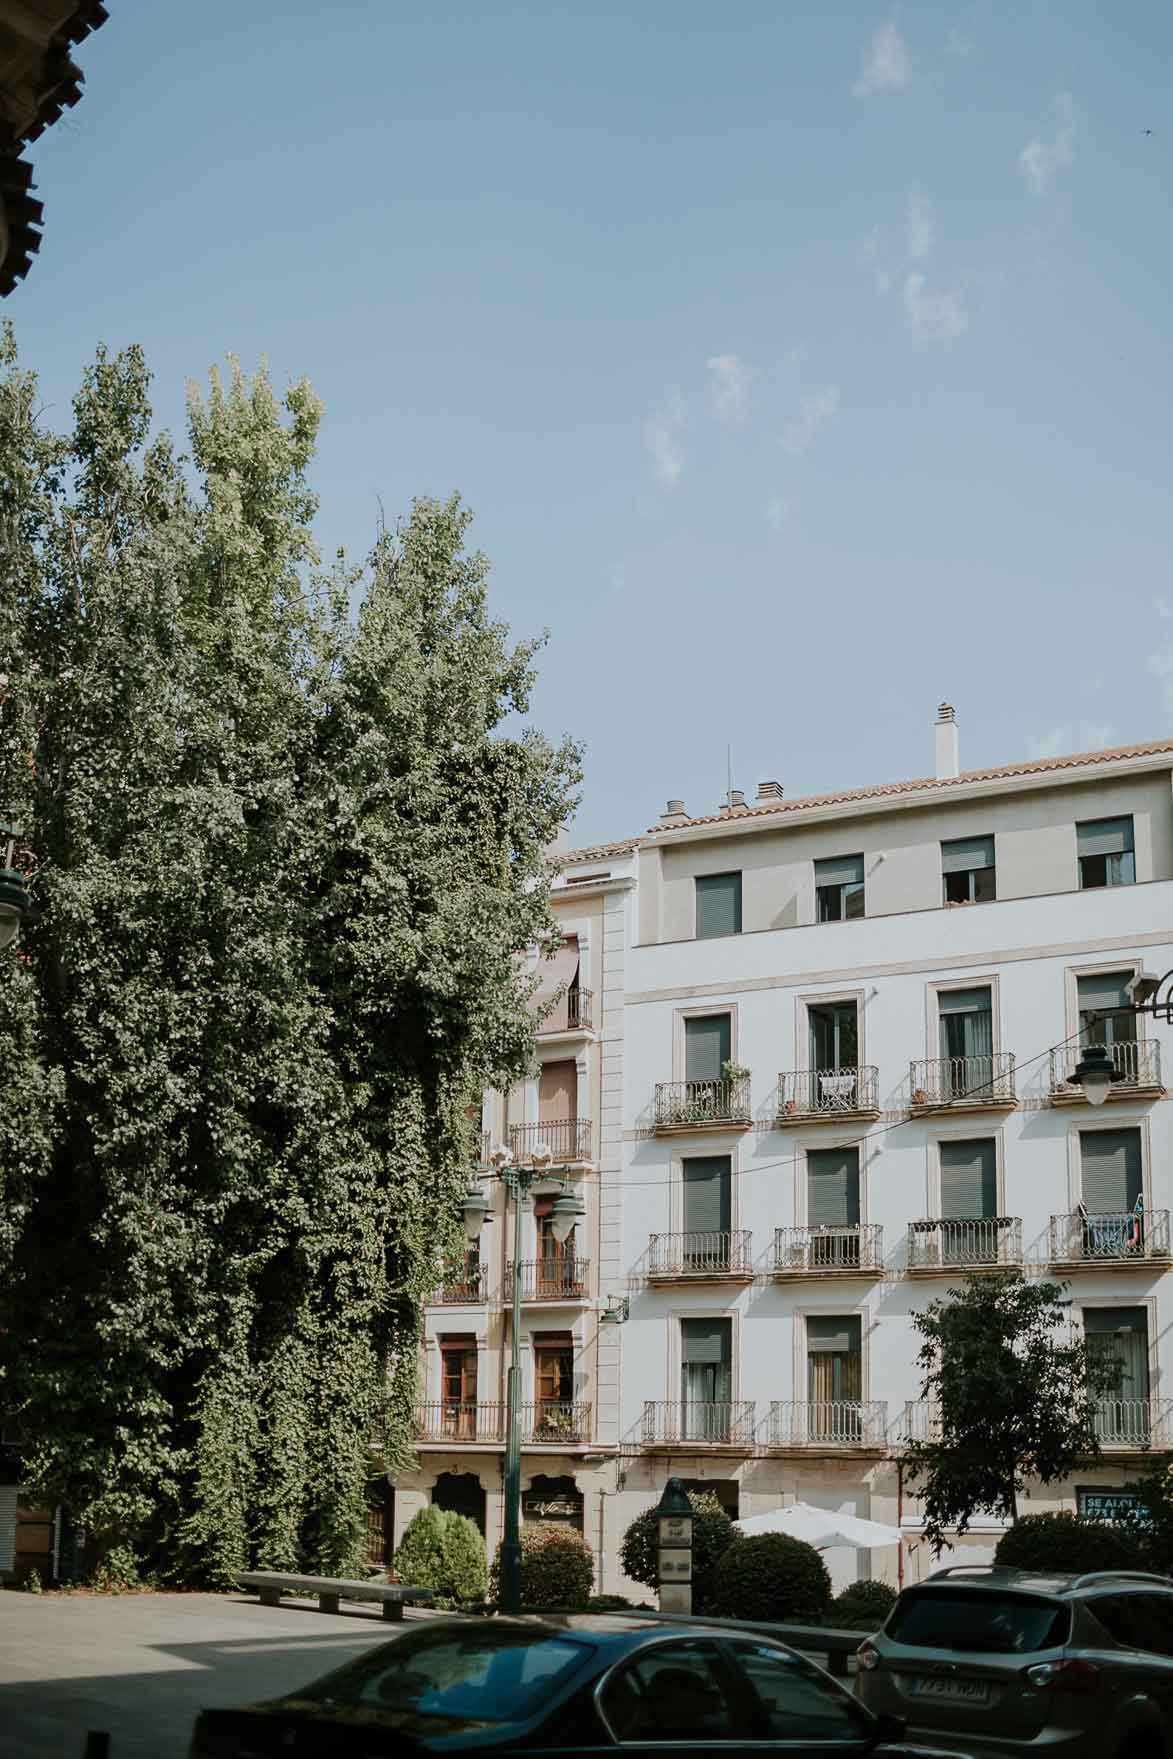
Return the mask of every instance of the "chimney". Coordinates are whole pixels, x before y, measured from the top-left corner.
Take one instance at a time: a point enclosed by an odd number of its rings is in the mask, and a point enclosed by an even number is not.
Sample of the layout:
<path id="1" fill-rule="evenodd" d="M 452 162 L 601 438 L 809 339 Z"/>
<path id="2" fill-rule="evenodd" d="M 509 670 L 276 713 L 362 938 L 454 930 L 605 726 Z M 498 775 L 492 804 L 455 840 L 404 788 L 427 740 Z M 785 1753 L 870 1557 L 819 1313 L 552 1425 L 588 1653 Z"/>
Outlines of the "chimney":
<path id="1" fill-rule="evenodd" d="M 671 826 L 686 823 L 688 817 L 683 799 L 668 799 L 665 811 L 661 814 L 659 822 L 661 826 Z"/>
<path id="2" fill-rule="evenodd" d="M 959 775 L 959 756 L 958 733 L 954 709 L 949 703 L 941 703 L 938 710 L 935 728 L 935 779 L 948 779 Z"/>
<path id="3" fill-rule="evenodd" d="M 783 785 L 775 780 L 759 781 L 756 798 L 760 802 L 783 800 Z"/>
<path id="4" fill-rule="evenodd" d="M 719 809 L 723 816 L 746 811 L 744 791 L 730 788 L 727 798 L 722 804 Z"/>

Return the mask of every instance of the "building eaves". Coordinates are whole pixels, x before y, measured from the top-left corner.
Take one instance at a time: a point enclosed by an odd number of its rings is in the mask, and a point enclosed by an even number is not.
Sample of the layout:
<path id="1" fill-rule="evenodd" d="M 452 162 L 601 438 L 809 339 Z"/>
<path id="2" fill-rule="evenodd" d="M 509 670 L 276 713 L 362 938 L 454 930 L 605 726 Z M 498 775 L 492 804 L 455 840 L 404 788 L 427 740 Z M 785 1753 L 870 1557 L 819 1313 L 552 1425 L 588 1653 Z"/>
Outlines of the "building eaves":
<path id="1" fill-rule="evenodd" d="M 559 852 L 553 859 L 553 865 L 558 869 L 585 862 L 614 858 L 631 853 L 638 847 L 639 839 L 634 837 L 626 840 Z"/>

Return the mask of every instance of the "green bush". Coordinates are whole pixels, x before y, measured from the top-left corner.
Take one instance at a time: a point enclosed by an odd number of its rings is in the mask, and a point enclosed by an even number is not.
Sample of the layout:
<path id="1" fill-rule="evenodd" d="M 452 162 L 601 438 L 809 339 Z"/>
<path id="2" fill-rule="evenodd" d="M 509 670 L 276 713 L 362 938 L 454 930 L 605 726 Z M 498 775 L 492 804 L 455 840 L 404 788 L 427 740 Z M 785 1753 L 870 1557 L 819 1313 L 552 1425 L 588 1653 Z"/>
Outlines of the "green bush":
<path id="1" fill-rule="evenodd" d="M 897 1591 L 886 1583 L 872 1579 L 863 1579 L 850 1585 L 834 1598 L 827 1620 L 828 1624 L 842 1629 L 868 1631 L 878 1630 L 887 1617 L 897 1598 Z"/>
<path id="2" fill-rule="evenodd" d="M 420 1510 L 409 1524 L 394 1558 L 394 1569 L 405 1585 L 432 1589 L 437 1607 L 449 1609 L 484 1599 L 487 1586 L 487 1570 L 484 1544 L 476 1524 L 468 1517 L 432 1505 Z"/>
<path id="3" fill-rule="evenodd" d="M 737 1537 L 720 1558 L 713 1581 L 711 1612 L 715 1615 L 748 1620 L 771 1620 L 810 1624 L 824 1622 L 831 1608 L 831 1579 L 817 1550 L 806 1543 L 776 1532 L 747 1537 Z"/>
<path id="4" fill-rule="evenodd" d="M 694 1510 L 692 1564 L 693 1611 L 697 1613 L 713 1613 L 710 1599 L 714 1572 L 722 1555 L 738 1536 L 734 1525 L 713 1492 L 689 1492 L 689 1500 Z M 632 1580 L 654 1589 L 658 1586 L 658 1522 L 654 1504 L 646 1510 L 627 1528 L 621 1547 L 621 1562 L 625 1574 Z"/>
<path id="5" fill-rule="evenodd" d="M 589 1546 L 577 1529 L 553 1523 L 524 1525 L 521 1532 L 521 1603 L 524 1610 L 543 1611 L 547 1610 L 574 1611 L 586 1609 L 594 1581 L 594 1558 Z M 491 1595 L 496 1603 L 500 1598 L 500 1547 L 491 1571 Z"/>
<path id="6" fill-rule="evenodd" d="M 1144 1568 L 1145 1562 L 1140 1542 L 1129 1530 L 1066 1511 L 1020 1517 L 1000 1539 L 994 1554 L 994 1562 L 1007 1567 L 1078 1572 L 1101 1569 Z"/>
<path id="7" fill-rule="evenodd" d="M 603 1612 L 644 1608 L 647 1603 L 637 1603 L 625 1596 L 616 1594 L 599 1594 L 590 1596 L 585 1609 L 590 1612 Z"/>

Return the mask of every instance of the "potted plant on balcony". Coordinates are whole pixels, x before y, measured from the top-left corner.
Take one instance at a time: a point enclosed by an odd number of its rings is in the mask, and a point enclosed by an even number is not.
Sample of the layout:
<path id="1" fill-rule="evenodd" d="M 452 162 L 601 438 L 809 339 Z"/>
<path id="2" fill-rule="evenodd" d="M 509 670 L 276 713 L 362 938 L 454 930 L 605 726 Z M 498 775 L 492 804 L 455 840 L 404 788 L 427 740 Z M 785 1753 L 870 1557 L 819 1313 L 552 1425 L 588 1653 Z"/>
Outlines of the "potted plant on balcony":
<path id="1" fill-rule="evenodd" d="M 748 1099 L 743 1100 L 739 1089 L 747 1088 L 752 1074 L 748 1067 L 732 1059 L 727 1059 L 722 1066 L 722 1081 L 728 1085 L 727 1116 L 736 1117 L 748 1116 Z"/>

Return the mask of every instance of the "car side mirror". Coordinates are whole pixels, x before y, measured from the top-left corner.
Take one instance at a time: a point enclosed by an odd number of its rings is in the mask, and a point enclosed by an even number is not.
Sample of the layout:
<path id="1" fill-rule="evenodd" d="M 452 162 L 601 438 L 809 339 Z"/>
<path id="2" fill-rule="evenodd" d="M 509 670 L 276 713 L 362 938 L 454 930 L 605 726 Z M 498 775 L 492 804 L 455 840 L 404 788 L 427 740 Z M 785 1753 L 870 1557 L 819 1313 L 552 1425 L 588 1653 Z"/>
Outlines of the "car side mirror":
<path id="1" fill-rule="evenodd" d="M 897 1743 L 904 1739 L 907 1731 L 907 1722 L 904 1717 L 888 1712 L 881 1712 L 875 1718 L 873 1734 L 873 1744 L 877 1745 Z"/>

